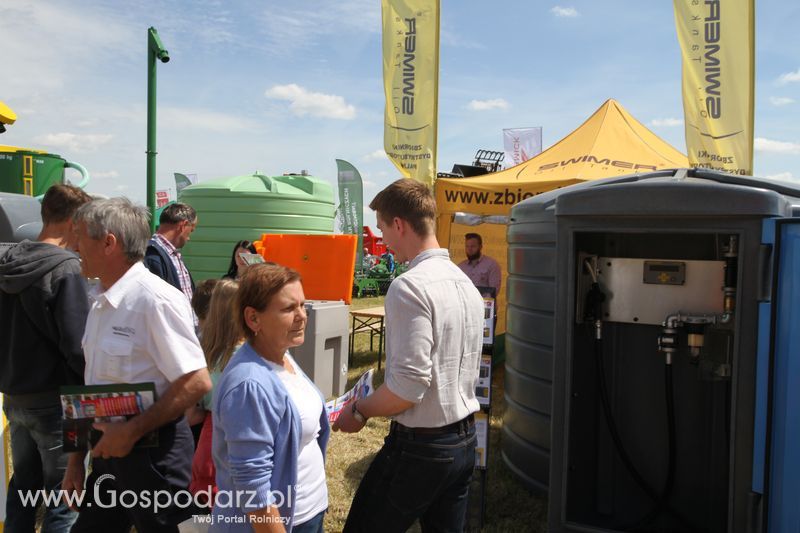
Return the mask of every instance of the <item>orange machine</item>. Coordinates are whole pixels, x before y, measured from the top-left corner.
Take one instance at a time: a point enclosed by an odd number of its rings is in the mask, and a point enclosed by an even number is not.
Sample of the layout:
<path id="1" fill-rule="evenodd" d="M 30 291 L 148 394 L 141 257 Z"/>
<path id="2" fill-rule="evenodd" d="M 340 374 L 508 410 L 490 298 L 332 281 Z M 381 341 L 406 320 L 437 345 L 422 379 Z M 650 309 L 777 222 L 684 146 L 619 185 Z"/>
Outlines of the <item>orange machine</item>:
<path id="1" fill-rule="evenodd" d="M 342 300 L 347 304 L 351 304 L 357 242 L 357 235 L 305 235 L 283 234 L 265 234 L 255 244 L 257 250 L 267 262 L 274 262 L 295 269 L 301 274 L 305 297 L 310 300 Z"/>

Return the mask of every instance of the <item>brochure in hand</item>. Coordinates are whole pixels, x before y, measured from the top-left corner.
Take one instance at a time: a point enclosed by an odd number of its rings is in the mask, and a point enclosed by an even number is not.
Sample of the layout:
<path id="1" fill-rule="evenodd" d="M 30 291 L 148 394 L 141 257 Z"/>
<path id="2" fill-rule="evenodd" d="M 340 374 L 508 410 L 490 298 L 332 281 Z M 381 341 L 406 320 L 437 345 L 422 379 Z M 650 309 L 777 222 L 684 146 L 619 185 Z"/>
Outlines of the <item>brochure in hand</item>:
<path id="1" fill-rule="evenodd" d="M 64 452 L 84 451 L 90 449 L 99 441 L 102 433 L 91 426 L 97 422 L 119 422 L 124 421 L 148 409 L 155 401 L 155 385 L 151 382 L 146 383 L 73 386 L 60 387 L 60 393 L 62 408 L 62 435 Z M 138 441 L 135 446 L 146 447 L 154 447 L 158 445 L 158 432 L 153 431 Z"/>
<path id="2" fill-rule="evenodd" d="M 372 377 L 375 370 L 371 369 L 360 376 L 354 387 L 349 390 L 343 395 L 326 403 L 326 408 L 328 415 L 329 421 L 332 425 L 336 421 L 345 405 L 352 401 L 364 398 L 371 394 L 373 391 Z"/>
<path id="3" fill-rule="evenodd" d="M 265 262 L 264 258 L 260 254 L 246 253 L 240 253 L 239 255 L 242 260 L 248 265 L 260 264 Z"/>

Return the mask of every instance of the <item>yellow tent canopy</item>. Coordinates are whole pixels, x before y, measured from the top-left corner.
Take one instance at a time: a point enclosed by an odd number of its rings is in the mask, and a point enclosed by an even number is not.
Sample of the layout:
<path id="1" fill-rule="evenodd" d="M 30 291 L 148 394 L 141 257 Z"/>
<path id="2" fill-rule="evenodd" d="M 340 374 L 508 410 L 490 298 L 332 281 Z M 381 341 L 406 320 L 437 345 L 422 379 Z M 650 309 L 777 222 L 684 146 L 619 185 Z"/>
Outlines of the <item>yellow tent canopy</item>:
<path id="1" fill-rule="evenodd" d="M 587 180 L 672 168 L 688 167 L 687 157 L 664 141 L 638 121 L 613 99 L 609 99 L 586 121 L 563 139 L 533 158 L 509 169 L 487 175 L 469 178 L 444 178 L 436 180 L 435 193 L 438 213 L 437 234 L 440 244 L 448 248 L 455 262 L 464 260 L 464 234 L 471 232 L 481 233 L 484 243 L 483 252 L 497 260 L 503 269 L 503 288 L 506 280 L 506 226 L 501 224 L 486 224 L 471 226 L 454 222 L 454 215 L 460 212 L 483 216 L 495 215 L 508 216 L 513 205 L 534 195 Z M 498 300 L 498 333 L 505 332 L 505 292 L 502 288 Z"/>

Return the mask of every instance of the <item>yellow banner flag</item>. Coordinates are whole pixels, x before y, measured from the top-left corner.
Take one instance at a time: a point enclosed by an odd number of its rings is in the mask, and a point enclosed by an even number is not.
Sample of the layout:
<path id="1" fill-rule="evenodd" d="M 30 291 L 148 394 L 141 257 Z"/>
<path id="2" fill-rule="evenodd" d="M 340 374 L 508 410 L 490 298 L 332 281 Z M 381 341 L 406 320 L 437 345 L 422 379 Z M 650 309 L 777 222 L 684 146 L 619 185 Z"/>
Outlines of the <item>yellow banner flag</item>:
<path id="1" fill-rule="evenodd" d="M 403 175 L 431 185 L 436 175 L 439 39 L 439 0 L 382 0 L 383 38 L 383 69 L 386 104 L 385 111 L 384 150 Z"/>
<path id="2" fill-rule="evenodd" d="M 751 175 L 753 168 L 754 87 L 754 0 L 674 0 L 676 26 L 683 59 L 683 75 L 682 90 L 685 120 L 685 132 L 689 163 L 694 167 L 710 168 L 738 174 Z"/>

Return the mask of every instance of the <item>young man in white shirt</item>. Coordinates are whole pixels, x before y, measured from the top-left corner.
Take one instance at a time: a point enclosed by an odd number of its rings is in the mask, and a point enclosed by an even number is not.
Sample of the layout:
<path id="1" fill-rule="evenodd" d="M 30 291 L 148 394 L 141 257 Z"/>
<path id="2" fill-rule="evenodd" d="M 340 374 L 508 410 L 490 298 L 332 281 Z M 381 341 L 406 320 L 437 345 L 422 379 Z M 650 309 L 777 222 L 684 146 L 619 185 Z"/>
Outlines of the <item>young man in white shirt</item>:
<path id="1" fill-rule="evenodd" d="M 411 260 L 409 270 L 391 284 L 385 300 L 387 357 L 385 381 L 372 395 L 354 403 L 343 411 L 333 428 L 347 432 L 360 432 L 368 418 L 375 416 L 393 417 L 389 436 L 362 480 L 354 498 L 344 532 L 371 532 L 383 530 L 390 523 L 395 530 L 406 530 L 419 518 L 424 531 L 460 531 L 464 530 L 468 489 L 474 467 L 476 442 L 473 415 L 480 408 L 474 393 L 482 347 L 483 321 L 483 300 L 470 279 L 451 261 L 447 250 L 440 248 L 435 236 L 435 200 L 425 184 L 402 178 L 381 191 L 371 203 L 385 242 L 396 253 L 398 261 Z"/>

